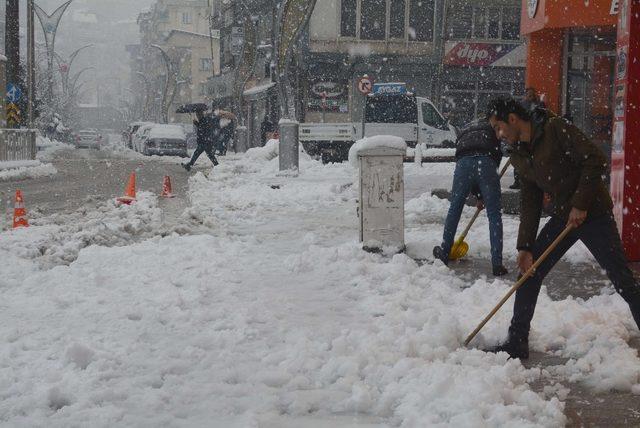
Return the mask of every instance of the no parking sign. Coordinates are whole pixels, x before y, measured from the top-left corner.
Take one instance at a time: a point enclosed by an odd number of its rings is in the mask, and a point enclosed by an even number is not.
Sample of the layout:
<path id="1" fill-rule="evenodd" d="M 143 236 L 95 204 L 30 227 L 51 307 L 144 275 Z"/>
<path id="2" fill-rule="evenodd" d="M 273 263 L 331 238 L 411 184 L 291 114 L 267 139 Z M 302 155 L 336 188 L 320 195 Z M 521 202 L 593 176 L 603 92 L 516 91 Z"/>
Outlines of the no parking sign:
<path id="1" fill-rule="evenodd" d="M 372 78 L 366 75 L 364 76 L 359 78 L 357 84 L 358 91 L 364 95 L 366 95 L 372 92 L 373 88 L 373 84 L 374 82 Z"/>

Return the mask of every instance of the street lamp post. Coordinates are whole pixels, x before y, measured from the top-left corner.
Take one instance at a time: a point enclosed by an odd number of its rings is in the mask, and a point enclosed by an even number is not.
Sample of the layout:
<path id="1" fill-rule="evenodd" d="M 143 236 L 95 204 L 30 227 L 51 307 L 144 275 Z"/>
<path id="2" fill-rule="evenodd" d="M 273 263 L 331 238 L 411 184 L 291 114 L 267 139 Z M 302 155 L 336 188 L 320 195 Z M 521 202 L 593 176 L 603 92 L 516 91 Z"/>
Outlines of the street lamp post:
<path id="1" fill-rule="evenodd" d="M 150 90 L 150 84 L 147 76 L 143 73 L 139 71 L 135 74 L 144 81 L 145 87 L 145 99 L 144 103 L 142 107 L 143 108 L 142 113 L 142 119 L 147 121 L 149 116 L 149 112 Z"/>
<path id="2" fill-rule="evenodd" d="M 280 124 L 280 134 L 279 165 L 280 171 L 290 171 L 297 172 L 299 168 L 299 138 L 298 134 L 299 126 L 296 120 L 296 108 L 295 99 L 290 88 L 289 69 L 292 59 L 295 46 L 298 42 L 304 29 L 309 21 L 317 0 L 284 0 L 278 15 L 278 32 L 279 36 L 276 40 L 276 50 L 277 56 L 276 61 L 278 90 L 282 117 Z"/>
<path id="3" fill-rule="evenodd" d="M 168 54 L 163 48 L 158 45 L 152 44 L 151 47 L 158 49 L 160 52 L 167 71 L 165 82 L 165 88 L 163 93 L 162 102 L 162 108 L 163 122 L 168 124 L 168 112 L 169 106 L 167 105 L 167 101 L 171 75 L 177 83 L 177 74 L 174 69 L 174 66 Z"/>

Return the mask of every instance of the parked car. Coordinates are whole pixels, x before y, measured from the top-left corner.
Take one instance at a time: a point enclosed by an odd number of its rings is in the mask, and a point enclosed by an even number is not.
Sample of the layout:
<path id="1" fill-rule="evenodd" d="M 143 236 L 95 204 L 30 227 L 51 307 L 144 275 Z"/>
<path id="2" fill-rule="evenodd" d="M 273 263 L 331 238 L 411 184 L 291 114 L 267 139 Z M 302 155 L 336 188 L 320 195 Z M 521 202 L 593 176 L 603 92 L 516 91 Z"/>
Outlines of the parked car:
<path id="1" fill-rule="evenodd" d="M 169 155 L 187 157 L 187 141 L 186 134 L 181 126 L 175 125 L 156 124 L 149 128 L 144 130 L 142 135 L 138 142 L 141 153 L 145 155 Z"/>
<path id="2" fill-rule="evenodd" d="M 136 131 L 132 136 L 132 149 L 137 152 L 142 153 L 143 145 L 142 143 L 144 139 L 146 139 L 148 135 L 148 131 L 156 124 L 143 124 L 138 127 Z"/>
<path id="3" fill-rule="evenodd" d="M 134 149 L 133 145 L 134 141 L 134 136 L 140 127 L 142 126 L 151 124 L 151 122 L 134 122 L 129 124 L 123 133 L 123 140 L 129 149 Z"/>
<path id="4" fill-rule="evenodd" d="M 100 150 L 103 142 L 102 140 L 102 136 L 97 130 L 93 129 L 87 129 L 79 131 L 76 135 L 75 144 L 76 148 L 91 148 L 95 149 Z"/>

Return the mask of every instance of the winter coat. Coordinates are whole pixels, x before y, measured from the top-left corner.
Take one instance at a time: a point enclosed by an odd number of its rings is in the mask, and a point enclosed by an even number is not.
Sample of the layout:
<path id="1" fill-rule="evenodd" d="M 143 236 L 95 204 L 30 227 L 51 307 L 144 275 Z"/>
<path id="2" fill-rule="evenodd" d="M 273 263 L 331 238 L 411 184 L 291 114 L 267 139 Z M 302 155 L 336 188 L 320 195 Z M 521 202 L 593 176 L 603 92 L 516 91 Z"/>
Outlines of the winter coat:
<path id="1" fill-rule="evenodd" d="M 545 192 L 551 197 L 550 211 L 552 215 L 567 220 L 572 208 L 586 210 L 588 217 L 595 217 L 610 212 L 613 206 L 612 200 L 602 177 L 607 173 L 608 162 L 603 152 L 574 125 L 544 109 L 537 109 L 531 114 L 532 137 L 530 142 L 521 142 L 515 145 L 511 157 L 512 162 L 520 177 L 521 185 L 521 203 L 520 226 L 517 246 L 518 250 L 530 250 L 533 246 L 538 230 Z"/>
<path id="2" fill-rule="evenodd" d="M 218 136 L 220 132 L 220 120 L 217 116 L 207 115 L 198 121 L 194 121 L 194 125 L 196 126 L 197 142 L 198 145 L 206 146 L 211 145 L 216 141 Z"/>
<path id="3" fill-rule="evenodd" d="M 456 151 L 455 156 L 457 160 L 469 156 L 489 156 L 493 158 L 497 167 L 500 163 L 502 158 L 502 154 L 500 142 L 497 138 L 495 132 L 487 121 L 482 121 L 477 124 L 471 126 L 463 130 L 457 138 Z"/>

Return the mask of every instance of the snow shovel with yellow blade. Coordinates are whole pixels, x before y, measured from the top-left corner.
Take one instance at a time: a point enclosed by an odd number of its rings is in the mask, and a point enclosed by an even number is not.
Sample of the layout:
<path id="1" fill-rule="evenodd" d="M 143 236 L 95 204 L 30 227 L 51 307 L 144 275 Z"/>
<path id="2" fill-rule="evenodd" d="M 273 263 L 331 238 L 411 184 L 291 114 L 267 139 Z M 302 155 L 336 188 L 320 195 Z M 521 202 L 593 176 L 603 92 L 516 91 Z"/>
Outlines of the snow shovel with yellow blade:
<path id="1" fill-rule="evenodd" d="M 459 237 L 454 243 L 451 248 L 449 256 L 449 260 L 457 260 L 463 258 L 467 254 L 469 247 L 468 243 L 464 241 L 470 229 L 478 217 L 483 208 L 477 208 L 474 215 L 467 226 L 463 232 Z M 500 173 L 499 178 L 501 179 L 510 165 L 512 164 L 510 159 L 504 166 Z"/>

